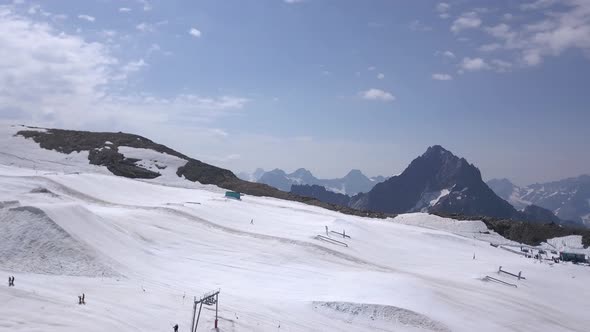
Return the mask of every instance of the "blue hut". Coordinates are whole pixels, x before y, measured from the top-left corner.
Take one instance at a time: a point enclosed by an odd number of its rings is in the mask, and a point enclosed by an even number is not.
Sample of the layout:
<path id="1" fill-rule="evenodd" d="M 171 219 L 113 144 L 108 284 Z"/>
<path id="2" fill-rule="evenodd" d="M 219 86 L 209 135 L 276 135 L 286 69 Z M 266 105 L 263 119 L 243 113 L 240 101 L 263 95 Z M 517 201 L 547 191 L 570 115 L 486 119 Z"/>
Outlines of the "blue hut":
<path id="1" fill-rule="evenodd" d="M 226 191 L 225 196 L 227 198 L 231 198 L 239 200 L 241 200 L 241 194 L 238 192 L 230 191 Z"/>

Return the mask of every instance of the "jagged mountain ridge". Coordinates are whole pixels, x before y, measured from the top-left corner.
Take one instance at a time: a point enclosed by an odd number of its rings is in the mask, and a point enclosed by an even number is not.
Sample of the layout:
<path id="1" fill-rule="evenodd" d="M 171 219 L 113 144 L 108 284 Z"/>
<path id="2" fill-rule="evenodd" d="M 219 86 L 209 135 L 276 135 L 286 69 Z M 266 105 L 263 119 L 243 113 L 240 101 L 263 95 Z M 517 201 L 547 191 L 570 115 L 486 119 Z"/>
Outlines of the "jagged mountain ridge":
<path id="1" fill-rule="evenodd" d="M 542 207 L 551 211 L 558 217 L 563 220 L 570 220 L 590 226 L 590 175 L 581 175 L 581 176 L 569 178 L 561 180 L 544 183 L 538 183 L 523 187 L 516 186 L 507 179 L 493 179 L 487 182 L 490 188 L 495 191 L 497 195 L 501 197 L 513 205 L 516 209 L 522 209 L 532 204 Z"/>
<path id="2" fill-rule="evenodd" d="M 323 186 L 326 190 L 337 193 L 349 195 L 355 195 L 362 192 L 367 192 L 373 188 L 376 184 L 385 180 L 386 178 L 382 176 L 378 176 L 369 178 L 359 170 L 353 169 L 342 178 L 330 179 L 320 179 L 316 177 L 308 170 L 304 168 L 300 168 L 290 174 L 280 169 L 276 169 L 264 173 L 256 179 L 257 182 L 267 184 L 280 190 L 290 192 L 293 185 L 314 185 Z M 253 178 L 253 175 L 241 175 L 245 178 Z"/>
<path id="3" fill-rule="evenodd" d="M 395 214 L 411 212 L 425 212 L 474 216 L 483 216 L 548 223 L 560 221 L 550 211 L 537 207 L 532 207 L 525 211 L 519 212 L 507 202 L 495 194 L 483 181 L 479 169 L 465 160 L 454 155 L 442 147 L 437 145 L 428 148 L 426 152 L 411 162 L 409 166 L 400 174 L 378 184 L 368 193 L 355 195 L 347 200 L 343 197 L 331 195 L 318 188 L 307 186 L 293 186 L 293 192 L 301 195 L 332 202 L 346 202 L 349 207 Z"/>

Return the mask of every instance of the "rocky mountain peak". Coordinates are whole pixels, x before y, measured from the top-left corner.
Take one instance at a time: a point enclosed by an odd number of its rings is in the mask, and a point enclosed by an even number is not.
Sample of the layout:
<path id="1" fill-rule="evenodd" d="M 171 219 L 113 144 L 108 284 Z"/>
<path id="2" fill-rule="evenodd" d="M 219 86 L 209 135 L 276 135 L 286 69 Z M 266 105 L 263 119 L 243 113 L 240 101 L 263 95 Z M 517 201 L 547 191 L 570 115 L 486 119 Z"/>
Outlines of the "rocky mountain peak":
<path id="1" fill-rule="evenodd" d="M 347 173 L 344 178 L 349 179 L 368 179 L 360 170 L 356 169 L 353 169 Z"/>

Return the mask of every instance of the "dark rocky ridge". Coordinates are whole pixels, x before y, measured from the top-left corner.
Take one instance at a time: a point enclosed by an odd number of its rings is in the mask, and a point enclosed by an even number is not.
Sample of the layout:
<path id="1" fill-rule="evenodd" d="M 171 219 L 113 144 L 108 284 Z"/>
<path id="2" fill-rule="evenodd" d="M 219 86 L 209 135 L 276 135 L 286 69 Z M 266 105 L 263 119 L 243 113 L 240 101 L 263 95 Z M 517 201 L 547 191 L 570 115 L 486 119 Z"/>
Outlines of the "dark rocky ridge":
<path id="1" fill-rule="evenodd" d="M 35 141 L 42 148 L 66 154 L 74 152 L 89 151 L 89 160 L 90 164 L 105 166 L 113 174 L 124 177 L 152 179 L 160 176 L 160 174 L 143 168 L 135 164 L 136 159 L 126 158 L 118 150 L 119 146 L 148 149 L 178 157 L 188 162 L 177 170 L 177 175 L 193 182 L 197 181 L 203 184 L 211 184 L 230 190 L 238 191 L 247 195 L 272 197 L 287 200 L 300 202 L 347 214 L 379 218 L 385 218 L 392 215 L 383 213 L 359 210 L 327 203 L 312 198 L 299 196 L 288 192 L 284 192 L 264 184 L 248 182 L 237 178 L 231 171 L 204 163 L 141 136 L 127 133 L 97 132 L 79 131 L 56 129 L 45 129 L 44 131 L 32 130 L 22 130 L 16 134 Z M 109 141 L 113 144 L 105 144 Z M 105 145 L 110 147 L 105 149 Z"/>
<path id="2" fill-rule="evenodd" d="M 350 201 L 350 197 L 344 194 L 335 193 L 325 189 L 325 187 L 317 185 L 292 185 L 291 189 L 291 193 L 302 196 L 307 197 L 315 198 L 321 201 L 337 205 L 344 206 L 348 206 Z"/>
<path id="3" fill-rule="evenodd" d="M 550 211 L 544 208 L 534 205 L 529 205 L 522 211 L 529 221 L 533 222 L 537 221 L 541 221 L 543 223 L 547 223 L 547 222 L 551 223 L 560 224 L 561 220 Z"/>

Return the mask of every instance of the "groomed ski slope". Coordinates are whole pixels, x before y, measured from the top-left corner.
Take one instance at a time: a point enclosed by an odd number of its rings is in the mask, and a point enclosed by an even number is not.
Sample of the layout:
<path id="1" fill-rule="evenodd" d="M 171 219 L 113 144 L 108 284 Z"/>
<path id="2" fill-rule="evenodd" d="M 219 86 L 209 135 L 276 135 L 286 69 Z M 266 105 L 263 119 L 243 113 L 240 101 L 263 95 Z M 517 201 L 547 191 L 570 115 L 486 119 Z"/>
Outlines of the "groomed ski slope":
<path id="1" fill-rule="evenodd" d="M 46 163 L 33 169 L 27 163 L 40 158 L 30 143 L 13 137 L 19 144 L 1 148 L 11 154 L 0 162 L 0 276 L 15 275 L 15 287 L 0 285 L 0 331 L 171 331 L 174 324 L 180 324 L 180 331 L 188 331 L 192 315 L 192 297 L 221 288 L 219 300 L 219 331 L 587 331 L 590 324 L 590 270 L 582 265 L 541 263 L 489 245 L 512 243 L 495 234 L 483 234 L 485 226 L 479 221 L 456 221 L 420 213 L 402 215 L 393 219 L 381 220 L 350 216 L 294 202 L 246 196 L 240 201 L 223 198 L 224 190 L 180 180 L 170 181 L 160 178 L 150 182 L 133 180 L 109 175 L 100 167 L 78 164 L 85 161 L 69 159 L 66 166 L 54 166 L 63 155 L 38 149 Z M 346 247 L 316 239 L 316 235 L 325 235 L 325 227 L 340 232 L 346 230 L 349 240 L 330 232 L 330 237 L 348 243 Z M 213 326 L 214 308 L 204 307 L 198 331 L 211 331 Z M 528 279 L 519 281 L 509 276 L 496 274 L 500 265 L 506 270 L 522 274 Z M 487 275 L 515 284 L 517 288 L 482 280 Z M 77 295 L 86 293 L 86 305 L 77 305 Z M 21 161 L 18 148 L 27 158 Z"/>
<path id="2" fill-rule="evenodd" d="M 491 246 L 486 242 L 452 233 L 453 228 L 465 235 L 470 227 L 478 235 L 482 223 L 453 221 L 423 214 L 402 215 L 392 220 L 377 220 L 353 217 L 292 202 L 245 196 L 242 201 L 225 199 L 220 190 L 178 188 L 98 174 L 25 175 L 23 170 L 2 167 L 0 201 L 18 201 L 19 206 L 34 206 L 71 236 L 92 260 L 97 273 L 92 276 L 69 275 L 59 267 L 36 274 L 2 269 L 3 275 L 16 275 L 16 288 L 0 287 L 0 328 L 12 331 L 167 331 L 177 322 L 185 332 L 191 318 L 192 297 L 220 287 L 220 331 L 277 331 L 314 331 L 371 330 L 398 331 L 585 331 L 588 323 L 588 269 L 580 266 L 540 264 Z M 349 247 L 340 247 L 313 238 L 329 229 L 344 230 L 353 238 L 345 240 Z M 524 271 L 526 282 L 495 274 L 499 265 L 511 271 Z M 519 285 L 515 288 L 481 280 L 487 274 Z M 211 310 L 205 310 L 201 322 L 204 331 L 213 327 Z M 410 225 L 431 223 L 437 219 L 447 231 Z M 76 305 L 77 294 L 86 293 L 87 306 Z M 37 188 L 44 188 L 52 193 L 30 193 Z M 21 268 L 27 266 L 20 254 Z M 0 246 L 3 255 L 10 249 Z M 36 262 L 38 257 L 31 255 L 30 262 Z"/>

